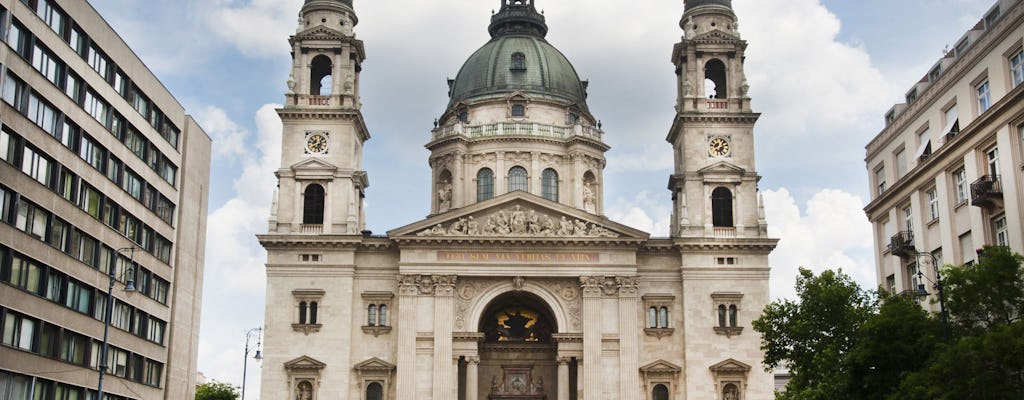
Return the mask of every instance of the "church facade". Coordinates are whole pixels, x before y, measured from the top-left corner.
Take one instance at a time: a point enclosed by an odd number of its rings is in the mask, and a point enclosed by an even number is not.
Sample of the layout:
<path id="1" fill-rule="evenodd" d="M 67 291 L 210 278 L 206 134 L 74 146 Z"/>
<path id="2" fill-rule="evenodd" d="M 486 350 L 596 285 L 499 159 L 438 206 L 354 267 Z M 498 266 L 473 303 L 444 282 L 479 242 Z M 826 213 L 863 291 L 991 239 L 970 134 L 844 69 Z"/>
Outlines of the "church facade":
<path id="1" fill-rule="evenodd" d="M 571 400 L 772 399 L 773 379 L 761 366 L 760 336 L 749 327 L 768 301 L 769 255 L 777 241 L 768 237 L 754 162 L 753 129 L 759 114 L 752 112 L 743 67 L 745 45 L 730 0 L 688 0 L 681 20 L 682 40 L 671 50 L 678 89 L 677 113 L 667 139 L 675 154 L 675 170 L 667 182 L 674 205 L 670 238 L 657 238 L 604 217 L 605 132 L 587 106 L 587 86 L 564 55 L 545 40 L 549 25 L 532 0 L 503 0 L 489 27 L 490 40 L 470 56 L 449 87 L 450 101 L 427 138 L 432 182 L 430 216 L 378 236 L 364 234 L 363 199 L 370 180 L 362 167 L 362 145 L 371 138 L 360 111 L 359 80 L 365 45 L 352 34 L 358 20 L 351 0 L 305 0 L 292 44 L 293 68 L 284 105 L 278 112 L 284 125 L 279 185 L 267 233 L 258 237 L 268 252 L 266 318 L 261 399 Z"/>

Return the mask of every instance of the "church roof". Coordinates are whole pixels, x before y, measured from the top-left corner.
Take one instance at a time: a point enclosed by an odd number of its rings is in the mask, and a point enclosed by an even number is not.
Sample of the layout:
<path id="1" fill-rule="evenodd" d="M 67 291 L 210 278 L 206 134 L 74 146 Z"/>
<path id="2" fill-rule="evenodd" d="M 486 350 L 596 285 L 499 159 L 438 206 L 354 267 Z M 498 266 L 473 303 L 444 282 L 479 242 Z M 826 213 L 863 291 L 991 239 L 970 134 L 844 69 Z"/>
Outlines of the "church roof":
<path id="1" fill-rule="evenodd" d="M 535 9 L 533 0 L 503 0 L 501 10 L 492 16 L 489 29 L 492 39 L 478 50 L 465 62 L 451 86 L 450 105 L 471 100 L 499 98 L 518 91 L 525 92 L 536 98 L 544 98 L 577 105 L 586 109 L 586 93 L 584 84 L 567 58 L 558 50 L 544 39 L 548 29 L 544 17 Z"/>
<path id="2" fill-rule="evenodd" d="M 731 0 L 685 0 L 685 10 L 688 11 L 692 9 L 700 6 L 709 5 L 719 5 L 727 7 L 732 9 Z"/>

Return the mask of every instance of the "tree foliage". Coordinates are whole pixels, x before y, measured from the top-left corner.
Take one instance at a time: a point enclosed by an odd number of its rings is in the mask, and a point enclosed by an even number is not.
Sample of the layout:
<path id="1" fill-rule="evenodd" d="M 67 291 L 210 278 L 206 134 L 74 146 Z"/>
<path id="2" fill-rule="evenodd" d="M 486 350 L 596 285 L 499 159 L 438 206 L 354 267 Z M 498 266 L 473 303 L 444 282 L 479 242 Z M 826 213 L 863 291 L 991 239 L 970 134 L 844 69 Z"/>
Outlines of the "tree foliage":
<path id="1" fill-rule="evenodd" d="M 843 393 L 849 373 L 845 360 L 856 342 L 857 333 L 875 310 L 877 302 L 873 293 L 862 289 L 848 276 L 839 271 L 825 271 L 816 277 L 811 270 L 801 268 L 795 285 L 799 301 L 783 300 L 769 304 L 760 318 L 753 322 L 753 328 L 763 335 L 762 349 L 765 353 L 765 365 L 768 370 L 788 366 L 791 378 L 783 399 L 835 399 L 835 393 Z"/>
<path id="2" fill-rule="evenodd" d="M 943 272 L 943 287 L 952 335 L 945 337 L 940 318 L 922 308 L 917 298 L 884 294 L 879 306 L 870 292 L 864 291 L 841 272 L 826 271 L 817 276 L 802 268 L 797 280 L 798 301 L 777 301 L 767 305 L 761 318 L 754 322 L 754 329 L 761 333 L 766 368 L 786 367 L 790 369 L 791 381 L 778 399 L 880 399 L 897 400 L 1024 399 L 1024 306 L 1024 258 L 1006 248 L 986 247 L 976 266 L 947 266 Z"/>
<path id="3" fill-rule="evenodd" d="M 222 382 L 211 381 L 211 382 L 203 384 L 198 386 L 196 391 L 195 400 L 236 400 L 239 396 L 238 387 Z"/>

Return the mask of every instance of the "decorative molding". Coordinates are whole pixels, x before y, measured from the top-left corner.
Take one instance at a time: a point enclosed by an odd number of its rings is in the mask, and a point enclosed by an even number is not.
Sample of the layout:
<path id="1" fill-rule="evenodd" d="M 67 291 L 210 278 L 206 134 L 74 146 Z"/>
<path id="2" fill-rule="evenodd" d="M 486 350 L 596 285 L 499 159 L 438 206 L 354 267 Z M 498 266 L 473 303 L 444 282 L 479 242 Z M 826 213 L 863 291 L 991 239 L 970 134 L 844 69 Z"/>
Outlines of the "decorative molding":
<path id="1" fill-rule="evenodd" d="M 584 276 L 579 278 L 580 280 L 580 285 L 583 297 L 596 298 L 601 297 L 602 291 L 602 277 L 590 276 Z"/>
<path id="2" fill-rule="evenodd" d="M 644 331 L 646 335 L 658 338 L 659 340 L 663 337 L 671 336 L 674 332 L 674 328 L 645 328 Z"/>
<path id="3" fill-rule="evenodd" d="M 616 277 L 616 282 L 618 286 L 619 293 L 618 293 L 620 297 L 636 297 L 638 293 L 639 287 L 639 278 L 635 277 Z"/>
<path id="4" fill-rule="evenodd" d="M 292 324 L 293 331 L 305 333 L 303 334 L 308 335 L 311 333 L 319 332 L 323 324 Z"/>
<path id="5" fill-rule="evenodd" d="M 456 275 L 432 275 L 432 281 L 434 285 L 434 296 L 444 296 L 449 297 L 453 296 L 455 292 L 455 288 L 458 278 Z"/>
<path id="6" fill-rule="evenodd" d="M 741 334 L 743 330 L 743 327 L 724 327 L 716 326 L 712 329 L 714 329 L 715 333 L 719 335 L 724 335 L 728 337 L 726 338 L 730 338 L 733 336 L 737 336 Z"/>
<path id="7" fill-rule="evenodd" d="M 392 330 L 392 326 L 362 326 L 362 331 L 365 333 L 374 335 L 374 337 L 377 337 L 381 334 L 389 334 Z"/>
<path id="8" fill-rule="evenodd" d="M 616 238 L 622 236 L 600 225 L 590 222 L 585 222 L 579 219 L 569 220 L 564 216 L 558 219 L 532 209 L 525 208 L 519 205 L 476 218 L 471 216 L 459 219 L 447 225 L 440 223 L 431 228 L 419 232 L 416 236 L 431 236 L 435 237 L 458 236 L 507 237 L 562 237 Z"/>

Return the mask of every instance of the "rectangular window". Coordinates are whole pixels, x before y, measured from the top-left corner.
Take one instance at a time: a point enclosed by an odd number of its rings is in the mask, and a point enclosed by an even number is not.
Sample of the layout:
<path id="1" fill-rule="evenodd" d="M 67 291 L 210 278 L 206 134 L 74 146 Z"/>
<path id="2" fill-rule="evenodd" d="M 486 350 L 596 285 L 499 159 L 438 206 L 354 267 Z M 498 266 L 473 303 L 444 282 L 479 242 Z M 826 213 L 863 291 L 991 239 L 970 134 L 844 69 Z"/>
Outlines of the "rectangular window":
<path id="1" fill-rule="evenodd" d="M 91 310 L 91 302 L 93 298 L 92 288 L 81 283 L 69 279 L 66 284 L 66 292 L 64 305 L 83 314 L 89 315 Z"/>
<path id="2" fill-rule="evenodd" d="M 156 387 L 160 387 L 162 374 L 163 364 L 147 359 L 145 366 L 145 376 L 143 382 L 148 385 Z"/>
<path id="3" fill-rule="evenodd" d="M 70 30 L 68 44 L 75 52 L 81 56 L 85 54 L 86 42 L 86 35 L 81 30 L 76 27 Z"/>
<path id="4" fill-rule="evenodd" d="M 80 128 L 76 125 L 65 118 L 62 125 L 60 142 L 67 148 L 73 152 L 77 152 L 79 148 L 80 134 Z"/>
<path id="5" fill-rule="evenodd" d="M 11 106 L 20 112 L 23 106 L 22 97 L 26 90 L 26 84 L 18 78 L 8 71 L 5 78 L 2 96 L 3 100 Z"/>
<path id="6" fill-rule="evenodd" d="M 138 175 L 129 169 L 125 169 L 123 175 L 122 188 L 137 200 L 141 200 L 142 196 L 142 191 L 143 181 Z"/>
<path id="7" fill-rule="evenodd" d="M 79 153 L 80 157 L 99 171 L 104 171 L 104 165 L 106 150 L 87 136 L 82 135 L 80 142 Z"/>
<path id="8" fill-rule="evenodd" d="M 141 89 L 133 85 L 132 88 L 132 105 L 135 110 L 141 115 L 148 120 L 150 116 L 150 101 L 143 93 Z"/>
<path id="9" fill-rule="evenodd" d="M 131 323 L 131 318 L 133 311 L 131 307 L 125 303 L 119 301 L 115 301 L 112 314 L 111 315 L 111 326 L 127 331 L 129 330 Z"/>
<path id="10" fill-rule="evenodd" d="M 96 259 L 96 251 L 99 243 L 94 238 L 76 231 L 73 236 L 77 236 L 78 241 L 76 258 L 80 261 L 91 267 L 95 268 L 97 264 Z"/>
<path id="11" fill-rule="evenodd" d="M 12 19 L 7 35 L 7 41 L 8 45 L 24 58 L 28 59 L 31 39 L 31 36 L 27 29 L 21 25 L 18 21 Z"/>
<path id="12" fill-rule="evenodd" d="M 8 132 L 4 130 L 0 130 L 0 160 L 7 161 L 13 160 L 13 153 L 15 146 L 15 141 Z"/>
<path id="13" fill-rule="evenodd" d="M 960 236 L 959 235 L 959 240 L 960 248 L 962 256 L 962 263 L 966 265 L 974 264 L 973 263 L 976 257 L 976 254 L 972 238 L 971 232 L 967 232 Z"/>
<path id="14" fill-rule="evenodd" d="M 927 192 L 929 208 L 929 213 L 930 221 L 933 221 L 939 218 L 939 201 L 938 197 L 937 190 L 933 188 Z"/>
<path id="15" fill-rule="evenodd" d="M 9 223 L 13 205 L 14 205 L 14 193 L 0 186 L 0 222 Z"/>
<path id="16" fill-rule="evenodd" d="M 102 125 L 106 128 L 110 110 L 110 106 L 96 94 L 91 90 L 86 90 L 83 107 L 87 113 L 88 113 Z"/>
<path id="17" fill-rule="evenodd" d="M 56 86 L 60 88 L 60 80 L 64 66 L 62 62 L 55 58 L 51 52 L 40 44 L 36 43 L 33 49 L 32 66 L 52 83 Z"/>
<path id="18" fill-rule="evenodd" d="M 78 365 L 84 365 L 86 353 L 90 342 L 89 338 L 83 335 L 65 330 L 61 339 L 61 360 L 67 362 Z"/>
<path id="19" fill-rule="evenodd" d="M 3 332 L 3 344 L 9 346 L 25 350 L 32 351 L 35 349 L 35 333 L 37 325 L 36 321 L 30 318 L 8 311 L 5 318 Z"/>
<path id="20" fill-rule="evenodd" d="M 884 168 L 881 167 L 875 170 L 875 176 L 877 188 L 877 194 L 880 195 L 884 193 L 887 189 L 886 185 L 886 181 Z"/>
<path id="21" fill-rule="evenodd" d="M 978 106 L 979 114 L 987 111 L 991 106 L 991 91 L 990 86 L 987 80 L 982 83 L 976 87 L 976 91 L 978 102 Z"/>
<path id="22" fill-rule="evenodd" d="M 62 37 L 64 36 L 66 22 L 68 19 L 66 15 L 52 4 L 50 0 L 37 0 L 36 13 L 52 30 Z"/>
<path id="23" fill-rule="evenodd" d="M 30 146 L 25 146 L 23 149 L 22 166 L 21 170 L 38 182 L 48 187 L 51 185 L 51 181 L 53 174 L 53 162 Z"/>
<path id="24" fill-rule="evenodd" d="M 918 267 L 916 263 L 912 263 L 907 266 L 907 282 L 911 283 L 907 290 L 912 291 L 917 291 L 922 280 L 919 274 Z"/>
<path id="25" fill-rule="evenodd" d="M 1024 83 L 1024 50 L 1019 50 L 1009 58 L 1010 67 L 1013 87 L 1017 87 L 1022 83 Z"/>
<path id="26" fill-rule="evenodd" d="M 907 161 L 906 154 L 905 150 L 900 149 L 895 155 L 897 170 L 897 180 L 902 177 L 908 172 L 907 165 Z"/>
<path id="27" fill-rule="evenodd" d="M 891 293 L 895 293 L 896 289 L 896 283 L 895 276 L 893 273 L 892 275 L 888 275 L 886 279 L 886 286 L 887 290 Z"/>
<path id="28" fill-rule="evenodd" d="M 995 177 L 999 176 L 999 154 L 998 147 L 994 147 L 986 151 L 987 167 L 987 171 L 991 176 Z"/>
<path id="29" fill-rule="evenodd" d="M 940 267 L 944 265 L 943 254 L 941 247 L 940 248 L 933 251 L 932 255 L 934 259 L 934 265 Z"/>
<path id="30" fill-rule="evenodd" d="M 109 80 L 109 62 L 106 56 L 94 45 L 89 45 L 87 60 L 90 66 L 105 80 Z"/>
<path id="31" fill-rule="evenodd" d="M 16 287 L 34 294 L 43 294 L 43 287 L 42 285 L 44 273 L 44 269 L 35 263 L 17 254 L 12 254 L 12 258 L 9 276 L 7 282 Z"/>
<path id="32" fill-rule="evenodd" d="M 64 93 L 77 104 L 79 102 L 82 89 L 82 80 L 76 75 L 72 73 L 68 73 L 66 76 L 63 88 Z"/>
<path id="33" fill-rule="evenodd" d="M 18 208 L 16 216 L 15 226 L 20 230 L 40 240 L 45 240 L 50 213 L 45 210 L 38 207 L 22 198 L 18 203 Z"/>
<path id="34" fill-rule="evenodd" d="M 50 224 L 49 237 L 47 241 L 51 246 L 63 252 L 68 251 L 68 245 L 72 228 L 71 225 L 59 218 L 53 217 Z"/>
<path id="35" fill-rule="evenodd" d="M 167 301 L 167 296 L 169 288 L 169 283 L 162 279 L 154 276 L 152 284 L 152 293 L 151 297 L 155 300 L 165 305 Z"/>
<path id="36" fill-rule="evenodd" d="M 911 206 L 907 206 L 903 209 L 904 217 L 904 227 L 907 232 L 913 232 L 913 214 Z"/>
<path id="37" fill-rule="evenodd" d="M 78 206 L 96 219 L 100 219 L 102 206 L 102 196 L 98 191 L 82 181 L 79 186 L 80 188 L 80 192 L 78 198 L 79 201 Z"/>
<path id="38" fill-rule="evenodd" d="M 997 217 L 993 221 L 993 230 L 995 238 L 995 244 L 998 246 L 1009 246 L 1008 231 L 1007 226 L 1006 219 L 1005 215 Z"/>
<path id="39" fill-rule="evenodd" d="M 967 184 L 966 173 L 964 168 L 960 168 L 953 173 L 953 176 L 956 194 L 956 198 L 957 204 L 963 203 L 967 201 L 968 197 L 968 189 Z"/>
<path id="40" fill-rule="evenodd" d="M 41 100 L 35 92 L 30 92 L 28 98 L 27 108 L 25 113 L 27 118 L 31 120 L 46 132 L 52 136 L 58 134 L 57 127 L 57 114 L 52 106 L 48 104 L 45 100 Z"/>

